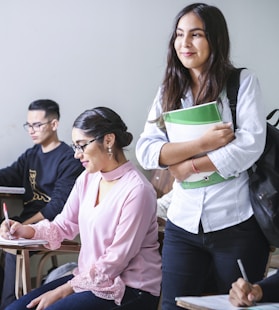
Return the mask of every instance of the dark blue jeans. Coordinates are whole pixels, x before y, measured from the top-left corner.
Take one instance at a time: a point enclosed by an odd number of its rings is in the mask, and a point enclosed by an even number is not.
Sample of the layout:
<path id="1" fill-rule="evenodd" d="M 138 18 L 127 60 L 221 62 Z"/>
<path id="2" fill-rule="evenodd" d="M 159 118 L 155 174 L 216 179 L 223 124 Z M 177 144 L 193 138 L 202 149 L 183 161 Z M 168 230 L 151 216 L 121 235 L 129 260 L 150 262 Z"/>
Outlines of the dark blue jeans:
<path id="1" fill-rule="evenodd" d="M 156 310 L 158 306 L 159 298 L 152 295 L 146 292 L 128 287 L 126 287 L 126 290 L 120 306 L 116 305 L 113 300 L 108 300 L 97 297 L 90 291 L 86 291 L 78 293 L 74 293 L 58 301 L 47 308 L 47 310 L 74 310 L 78 309 L 87 310 L 132 310 Z M 46 284 L 30 292 L 14 302 L 5 309 L 8 310 L 27 310 L 26 306 L 29 302 L 43 293 L 53 289 L 69 281 L 74 276 L 70 275 Z M 31 309 L 36 310 L 36 307 Z"/>
<path id="2" fill-rule="evenodd" d="M 3 286 L 4 272 L 4 264 L 2 260 L 4 256 L 4 254 L 5 253 L 1 252 L 3 250 L 0 250 L 0 302 L 1 300 L 2 290 Z"/>
<path id="3" fill-rule="evenodd" d="M 176 306 L 175 297 L 179 296 L 200 295 L 208 292 L 218 294 L 228 294 L 231 285 L 241 274 L 237 263 L 237 259 L 241 259 L 246 270 L 247 275 L 250 281 L 254 282 L 263 278 L 269 254 L 269 246 L 267 241 L 263 235 L 254 217 L 240 224 L 214 232 L 204 233 L 201 224 L 198 234 L 192 234 L 176 226 L 168 220 L 166 225 L 162 258 L 162 268 L 163 272 L 162 289 L 162 310 L 182 309 Z M 211 270 L 213 275 L 209 283 L 209 270 Z"/>
<path id="4" fill-rule="evenodd" d="M 12 254 L 8 253 L 5 253 L 5 262 L 4 266 L 3 283 L 2 294 L 1 301 L 0 310 L 5 310 L 6 306 L 13 302 L 16 298 L 15 293 L 15 286 L 16 266 L 16 256 Z"/>

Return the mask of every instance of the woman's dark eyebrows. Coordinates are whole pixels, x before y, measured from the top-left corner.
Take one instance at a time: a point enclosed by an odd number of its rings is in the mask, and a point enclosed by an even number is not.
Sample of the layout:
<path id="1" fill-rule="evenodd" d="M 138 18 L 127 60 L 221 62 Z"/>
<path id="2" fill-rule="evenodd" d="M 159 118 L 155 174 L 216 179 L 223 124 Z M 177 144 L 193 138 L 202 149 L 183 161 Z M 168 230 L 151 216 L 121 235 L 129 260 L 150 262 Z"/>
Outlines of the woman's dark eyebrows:
<path id="1" fill-rule="evenodd" d="M 189 32 L 200 31 L 206 32 L 205 31 L 203 28 L 195 27 L 197 28 L 193 28 L 189 30 Z M 176 31 L 180 31 L 184 32 L 184 30 L 178 27 L 177 26 Z"/>
<path id="2" fill-rule="evenodd" d="M 199 31 L 203 31 L 204 32 L 206 31 L 202 28 L 197 27 L 192 29 L 191 28 L 190 32 Z"/>

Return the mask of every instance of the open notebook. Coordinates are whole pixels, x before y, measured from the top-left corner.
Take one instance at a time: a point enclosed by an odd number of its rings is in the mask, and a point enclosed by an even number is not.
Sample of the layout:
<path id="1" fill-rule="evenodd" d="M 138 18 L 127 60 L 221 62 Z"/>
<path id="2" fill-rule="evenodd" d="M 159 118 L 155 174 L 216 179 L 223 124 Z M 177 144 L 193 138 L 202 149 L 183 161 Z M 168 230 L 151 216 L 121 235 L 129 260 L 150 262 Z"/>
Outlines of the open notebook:
<path id="1" fill-rule="evenodd" d="M 45 240 L 35 239 L 26 239 L 22 238 L 18 239 L 5 239 L 0 236 L 0 248 L 2 244 L 3 245 L 13 245 L 18 246 L 35 245 L 41 245 L 49 243 Z"/>

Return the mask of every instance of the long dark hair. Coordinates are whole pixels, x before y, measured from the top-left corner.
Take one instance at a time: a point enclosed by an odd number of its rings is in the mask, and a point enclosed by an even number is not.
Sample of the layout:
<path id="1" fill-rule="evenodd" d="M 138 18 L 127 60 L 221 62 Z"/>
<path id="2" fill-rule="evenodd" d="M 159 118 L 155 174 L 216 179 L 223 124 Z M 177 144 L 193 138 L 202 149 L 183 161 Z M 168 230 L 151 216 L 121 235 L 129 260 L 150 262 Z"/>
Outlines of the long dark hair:
<path id="1" fill-rule="evenodd" d="M 119 151 L 122 151 L 123 148 L 127 146 L 132 142 L 133 136 L 130 132 L 127 131 L 127 127 L 119 115 L 111 109 L 107 107 L 96 107 L 85 111 L 77 117 L 73 124 L 73 128 L 81 129 L 85 135 L 91 138 L 96 138 L 98 143 L 102 143 L 105 135 L 110 133 L 114 133 L 115 137 L 115 143 L 114 148 Z M 117 154 L 114 155 L 117 161 Z"/>
<path id="2" fill-rule="evenodd" d="M 181 108 L 181 100 L 190 86 L 191 80 L 189 70 L 183 66 L 178 58 L 174 47 L 174 43 L 176 38 L 176 31 L 179 20 L 185 15 L 192 12 L 203 21 L 206 38 L 208 42 L 210 50 L 210 56 L 200 77 L 201 87 L 194 104 L 196 105 L 216 100 L 226 84 L 229 74 L 234 68 L 230 60 L 230 43 L 227 25 L 224 17 L 222 13 L 218 8 L 202 3 L 194 3 L 182 9 L 177 15 L 175 20 L 173 32 L 168 46 L 167 65 L 162 85 L 162 107 L 164 112 Z"/>

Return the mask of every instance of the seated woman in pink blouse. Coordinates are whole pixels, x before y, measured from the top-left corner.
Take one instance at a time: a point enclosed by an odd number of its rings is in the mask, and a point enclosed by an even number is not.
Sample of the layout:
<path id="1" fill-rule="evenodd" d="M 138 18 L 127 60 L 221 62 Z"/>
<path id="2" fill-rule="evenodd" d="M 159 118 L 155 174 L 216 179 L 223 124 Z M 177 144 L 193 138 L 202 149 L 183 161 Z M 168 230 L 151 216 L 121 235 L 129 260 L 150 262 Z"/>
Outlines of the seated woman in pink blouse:
<path id="1" fill-rule="evenodd" d="M 78 117 L 73 124 L 72 135 L 74 154 L 75 158 L 80 160 L 85 169 L 77 180 L 62 212 L 51 222 L 45 220 L 33 225 L 24 225 L 10 220 L 10 232 L 4 223 L 1 227 L 1 235 L 7 238 L 9 233 L 16 237 L 43 239 L 48 241 L 46 247 L 54 250 L 58 248 L 64 239 L 74 239 L 79 233 L 82 245 L 78 261 L 78 267 L 73 274 L 51 282 L 36 289 L 9 305 L 6 309 L 69 310 L 73 309 L 94 310 L 120 309 L 131 310 L 144 309 L 153 310 L 157 309 L 160 291 L 161 275 L 161 262 L 158 250 L 158 237 L 156 211 L 156 195 L 152 186 L 146 179 L 125 156 L 123 149 L 131 143 L 132 135 L 118 114 L 108 108 L 99 107 L 87 110 Z"/>

